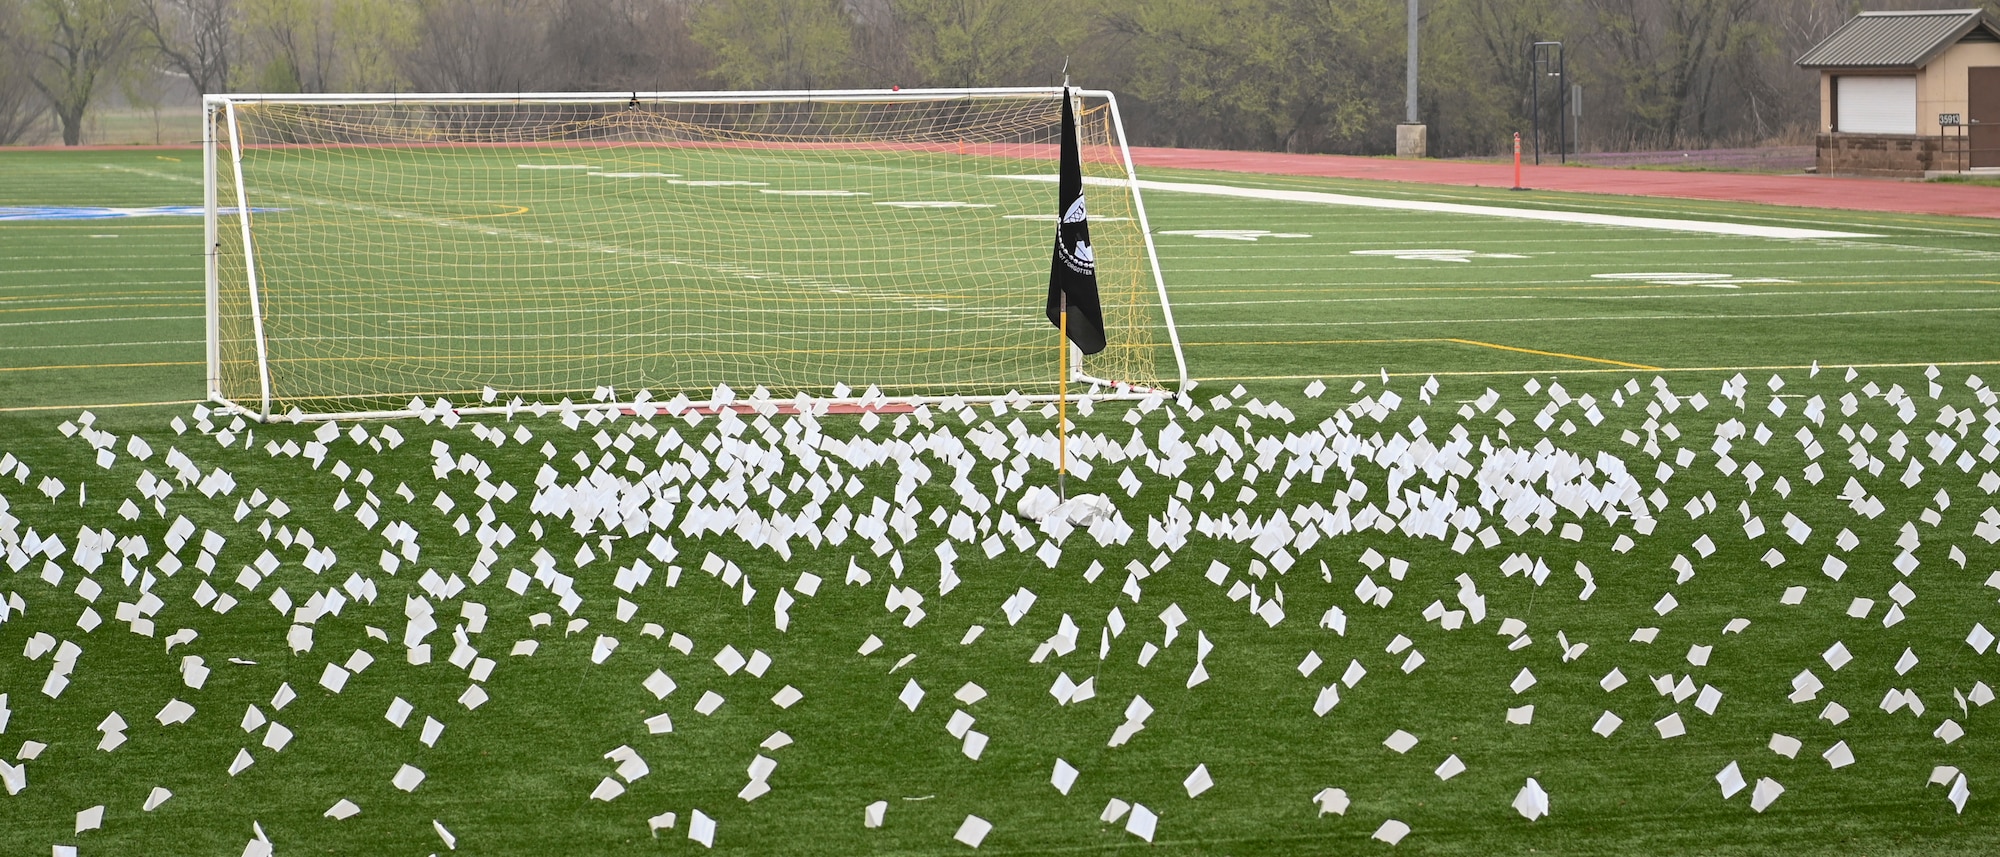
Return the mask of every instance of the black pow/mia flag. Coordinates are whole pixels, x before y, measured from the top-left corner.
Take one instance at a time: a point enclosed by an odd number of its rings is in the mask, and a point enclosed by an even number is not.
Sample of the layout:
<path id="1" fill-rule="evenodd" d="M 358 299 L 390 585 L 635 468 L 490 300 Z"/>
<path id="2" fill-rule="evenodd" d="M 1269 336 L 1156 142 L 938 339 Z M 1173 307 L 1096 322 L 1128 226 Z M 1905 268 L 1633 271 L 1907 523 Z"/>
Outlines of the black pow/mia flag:
<path id="1" fill-rule="evenodd" d="M 1075 119 L 1069 88 L 1063 90 L 1063 104 L 1057 210 L 1058 224 L 1051 269 L 1046 312 L 1051 323 L 1061 326 L 1064 307 L 1068 308 L 1067 336 L 1085 354 L 1096 354 L 1106 347 L 1105 329 L 1098 295 L 1093 251 L 1090 242 Z"/>

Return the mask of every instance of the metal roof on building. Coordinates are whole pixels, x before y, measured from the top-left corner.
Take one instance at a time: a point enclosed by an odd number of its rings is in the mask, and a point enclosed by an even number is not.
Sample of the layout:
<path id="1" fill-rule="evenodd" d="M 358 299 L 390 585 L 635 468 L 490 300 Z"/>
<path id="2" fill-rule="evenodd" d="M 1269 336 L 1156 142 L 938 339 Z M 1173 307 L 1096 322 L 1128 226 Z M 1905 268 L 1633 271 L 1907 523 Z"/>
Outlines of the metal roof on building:
<path id="1" fill-rule="evenodd" d="M 1946 49 L 1977 31 L 1990 38 L 2000 38 L 2000 24 L 1980 9 L 1960 9 L 1901 12 L 1863 12 L 1834 32 L 1796 61 L 1796 65 L 1809 68 L 1920 69 Z"/>

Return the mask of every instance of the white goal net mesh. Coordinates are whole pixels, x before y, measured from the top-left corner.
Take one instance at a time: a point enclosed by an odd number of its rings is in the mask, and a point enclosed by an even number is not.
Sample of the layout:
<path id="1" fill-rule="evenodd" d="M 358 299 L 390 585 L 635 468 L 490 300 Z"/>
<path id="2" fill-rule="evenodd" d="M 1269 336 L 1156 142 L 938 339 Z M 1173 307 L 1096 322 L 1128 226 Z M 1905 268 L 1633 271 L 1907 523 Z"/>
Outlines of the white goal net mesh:
<path id="1" fill-rule="evenodd" d="M 1054 393 L 1059 337 L 1042 314 L 1054 228 L 1060 95 L 1040 91 L 1005 95 L 883 93 L 806 100 L 655 96 L 557 100 L 288 101 L 256 97 L 215 105 L 214 193 L 218 203 L 214 396 L 256 410 L 325 414 L 401 408 L 415 396 L 472 401 L 488 388 L 529 401 L 581 400 L 608 385 L 621 397 L 765 388 L 774 396 L 856 394 L 870 385 L 896 397 Z M 1081 367 L 1089 377 L 1150 387 L 1175 385 L 1179 363 L 1109 99 L 1084 97 L 1078 125 L 1110 347 Z M 236 219 L 247 208 L 249 249 Z"/>

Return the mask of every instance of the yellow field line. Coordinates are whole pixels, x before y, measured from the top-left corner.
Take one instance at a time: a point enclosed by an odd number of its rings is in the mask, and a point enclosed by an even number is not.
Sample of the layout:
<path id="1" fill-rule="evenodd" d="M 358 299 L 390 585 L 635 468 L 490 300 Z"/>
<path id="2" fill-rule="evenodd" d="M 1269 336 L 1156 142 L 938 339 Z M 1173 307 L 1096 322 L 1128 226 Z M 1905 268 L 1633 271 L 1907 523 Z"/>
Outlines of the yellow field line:
<path id="1" fill-rule="evenodd" d="M 1537 355 L 1584 361 L 1649 371 L 1663 371 L 1658 367 L 1613 360 L 1494 344 L 1485 342 L 1453 338 L 1412 338 L 1408 339 L 1307 340 L 1283 341 L 1211 342 L 1194 342 L 1184 343 L 1184 347 L 1245 346 L 1300 346 L 1366 344 L 1413 344 L 1446 342 Z"/>
<path id="2" fill-rule="evenodd" d="M 1298 346 L 1321 345 L 1376 344 L 1399 344 L 1422 343 L 1451 342 L 1456 340 L 1436 338 L 1415 338 L 1411 339 L 1374 339 L 1328 340 L 1264 341 L 1189 342 L 1182 343 L 1186 347 L 1239 346 Z"/>
<path id="3" fill-rule="evenodd" d="M 498 214 L 480 215 L 468 215 L 462 216 L 456 219 L 476 219 L 502 217 L 521 215 L 530 212 L 529 208 L 525 206 L 520 206 L 511 211 Z M 499 204 L 494 204 L 504 206 Z"/>
<path id="4" fill-rule="evenodd" d="M 1620 361 L 1569 354 L 1516 347 L 1463 339 L 1448 339 L 1449 342 L 1514 352 L 1576 360 L 1650 371 L 1659 371 L 1660 367 L 1651 366 Z"/>
<path id="5" fill-rule="evenodd" d="M 1183 343 L 1187 347 L 1240 346 L 1298 346 L 1364 344 L 1412 344 L 1445 342 L 1536 355 L 1583 361 L 1649 371 L 1662 371 L 1660 367 L 1571 354 L 1516 347 L 1478 341 L 1454 338 L 1412 338 L 1407 339 L 1317 340 L 1281 341 L 1217 342 L 1197 342 Z"/>

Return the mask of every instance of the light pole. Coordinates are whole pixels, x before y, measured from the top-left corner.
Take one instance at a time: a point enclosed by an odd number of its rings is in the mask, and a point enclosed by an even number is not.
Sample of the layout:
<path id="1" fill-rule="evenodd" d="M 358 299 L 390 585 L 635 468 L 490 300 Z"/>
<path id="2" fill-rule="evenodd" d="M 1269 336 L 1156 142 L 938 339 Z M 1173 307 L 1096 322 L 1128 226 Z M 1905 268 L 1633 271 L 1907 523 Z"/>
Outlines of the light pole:
<path id="1" fill-rule="evenodd" d="M 1568 139 L 1570 144 L 1576 146 L 1581 154 L 1582 147 L 1581 118 L 1583 114 L 1583 87 L 1579 84 L 1571 83 L 1568 89 L 1570 96 L 1570 118 L 1572 131 Z"/>
<path id="2" fill-rule="evenodd" d="M 1419 0 L 1407 0 L 1406 103 L 1405 121 L 1397 126 L 1397 157 L 1425 157 L 1427 153 L 1427 128 L 1420 122 L 1418 104 L 1418 79 L 1420 14 Z"/>
<path id="3" fill-rule="evenodd" d="M 1555 84 L 1556 104 L 1556 124 L 1559 157 L 1566 164 L 1568 135 L 1566 118 L 1568 95 L 1563 43 L 1559 41 L 1536 41 L 1531 46 L 1530 67 L 1531 89 L 1531 110 L 1533 114 L 1534 160 L 1537 166 L 1541 162 L 1543 117 L 1539 102 L 1541 79 L 1544 75 L 1558 79 Z"/>
<path id="4" fill-rule="evenodd" d="M 1419 48 L 1419 0 L 1408 0 L 1406 84 L 1406 124 L 1418 124 L 1418 70 Z"/>

